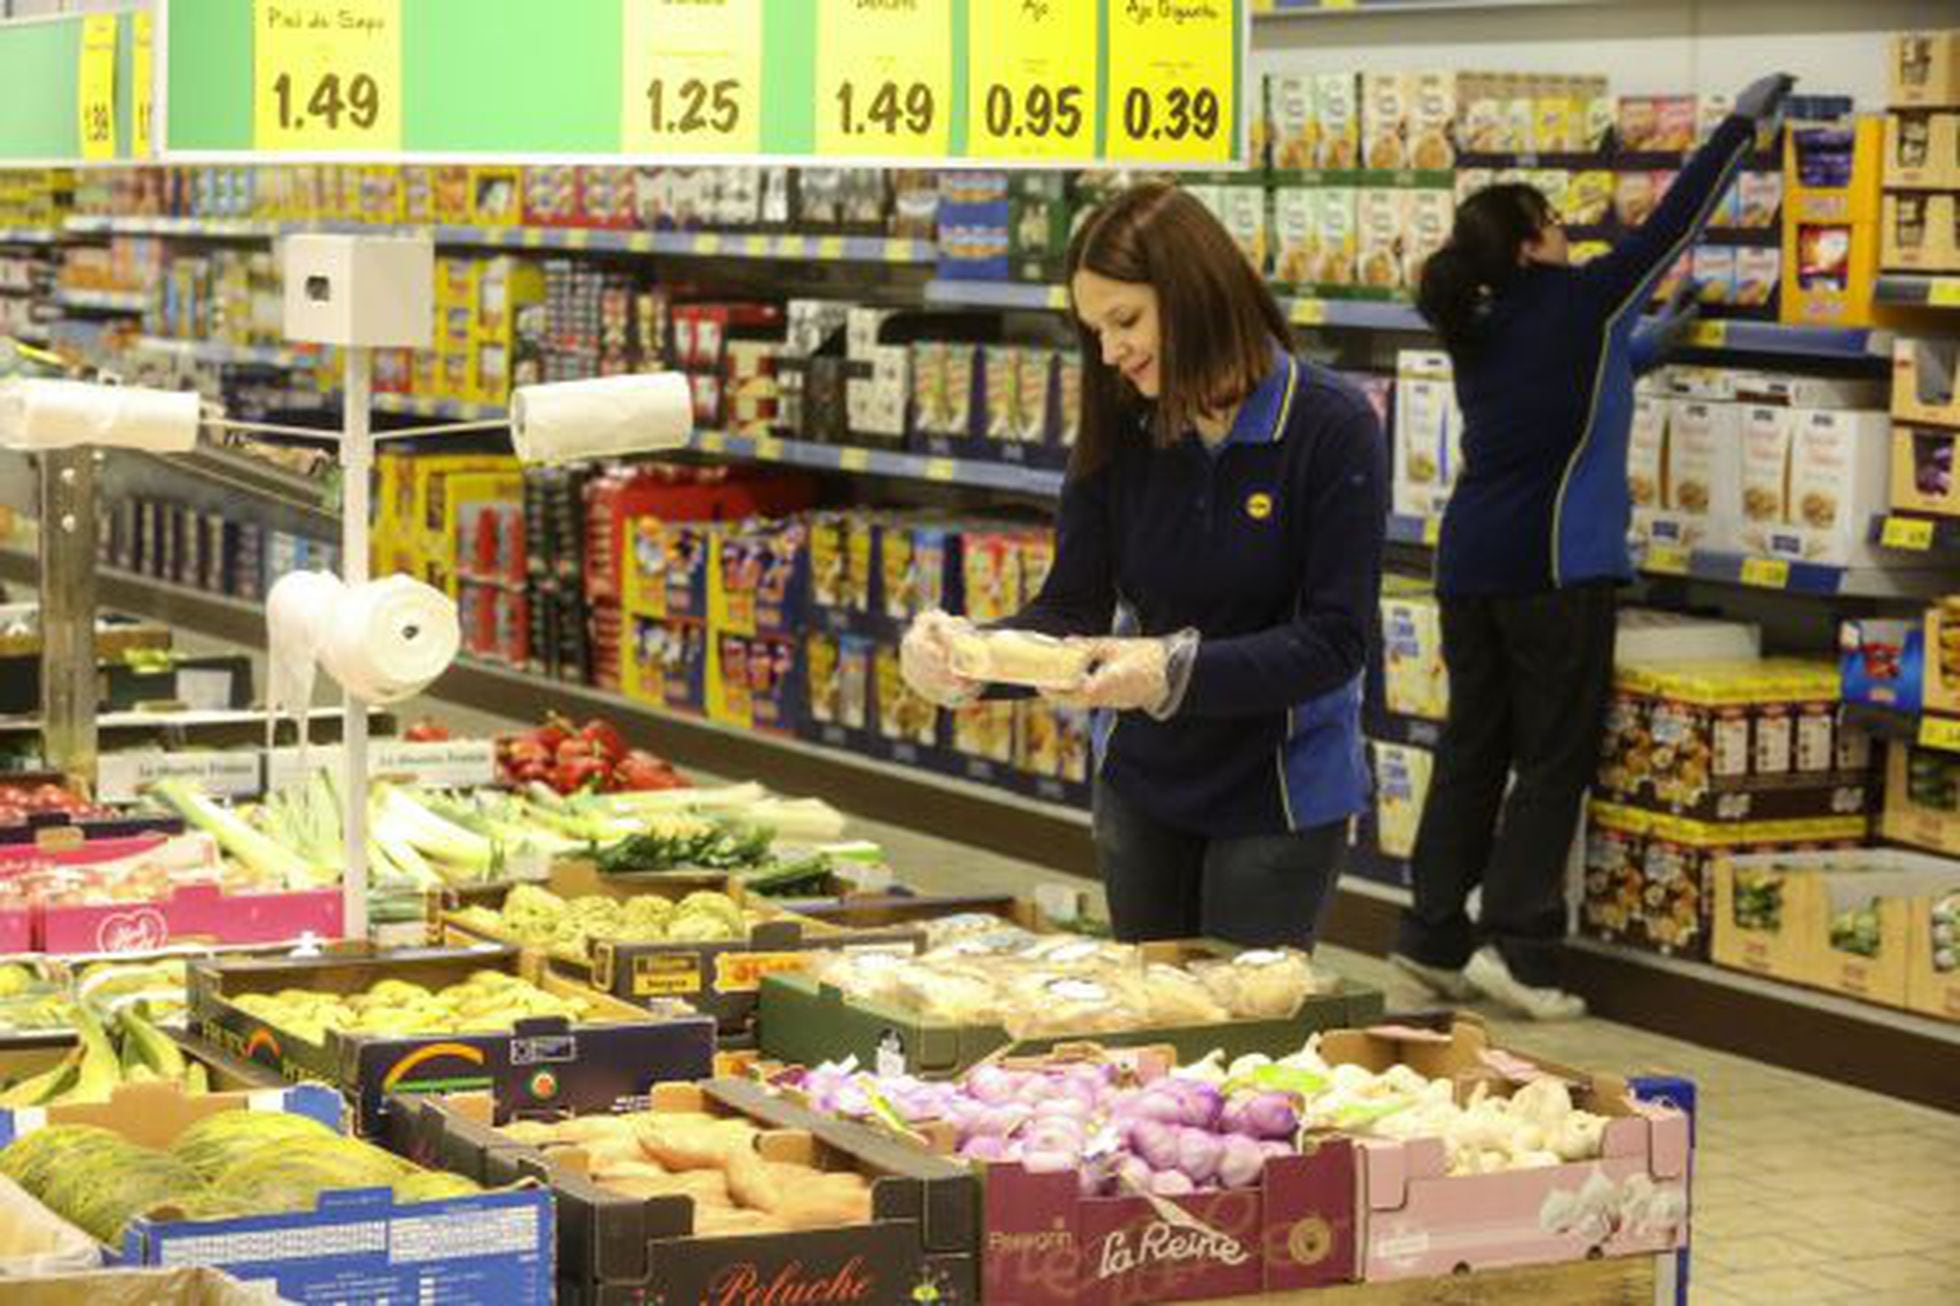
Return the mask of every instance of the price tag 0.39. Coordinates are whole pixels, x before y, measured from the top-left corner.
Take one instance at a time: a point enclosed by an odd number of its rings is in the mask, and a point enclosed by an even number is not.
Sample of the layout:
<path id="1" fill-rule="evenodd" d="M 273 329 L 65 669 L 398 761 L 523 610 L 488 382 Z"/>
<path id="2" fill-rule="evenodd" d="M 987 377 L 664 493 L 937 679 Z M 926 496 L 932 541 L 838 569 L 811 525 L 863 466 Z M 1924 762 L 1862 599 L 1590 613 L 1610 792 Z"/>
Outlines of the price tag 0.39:
<path id="1" fill-rule="evenodd" d="M 260 150 L 303 152 L 394 152 L 401 148 L 401 0 L 254 0 L 253 91 L 254 147 Z"/>
<path id="2" fill-rule="evenodd" d="M 1230 162 L 1236 154 L 1235 80 L 1238 33 L 1234 19 L 1237 7 L 1228 0 L 1200 0 L 1181 5 L 1111 4 L 1107 11 L 1109 27 L 1108 152 L 1112 159 L 1139 162 L 1218 164 Z"/>

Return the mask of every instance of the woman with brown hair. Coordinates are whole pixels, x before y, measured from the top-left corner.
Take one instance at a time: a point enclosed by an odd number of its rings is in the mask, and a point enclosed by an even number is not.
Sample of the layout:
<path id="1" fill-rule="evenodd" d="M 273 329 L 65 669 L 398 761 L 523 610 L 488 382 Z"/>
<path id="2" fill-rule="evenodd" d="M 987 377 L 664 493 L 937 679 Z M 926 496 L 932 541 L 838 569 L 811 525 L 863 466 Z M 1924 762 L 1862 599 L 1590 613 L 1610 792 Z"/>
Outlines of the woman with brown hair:
<path id="1" fill-rule="evenodd" d="M 1359 720 L 1368 631 L 1375 615 L 1386 507 L 1384 443 L 1377 414 L 1360 393 L 1327 369 L 1293 356 L 1287 321 L 1256 271 L 1202 204 L 1173 186 L 1153 182 L 1125 192 L 1092 212 L 1068 251 L 1069 287 L 1084 359 L 1082 431 L 1062 493 L 1054 566 L 1038 598 L 1005 627 L 1089 641 L 1092 672 L 1064 702 L 1097 709 L 1094 835 L 1116 935 L 1125 940 L 1210 936 L 1250 945 L 1311 945 L 1346 846 L 1348 820 L 1365 805 L 1367 778 Z M 901 651 L 909 683 L 942 706 L 967 702 L 983 689 L 953 672 L 949 648 L 963 621 L 936 611 L 915 620 Z"/>

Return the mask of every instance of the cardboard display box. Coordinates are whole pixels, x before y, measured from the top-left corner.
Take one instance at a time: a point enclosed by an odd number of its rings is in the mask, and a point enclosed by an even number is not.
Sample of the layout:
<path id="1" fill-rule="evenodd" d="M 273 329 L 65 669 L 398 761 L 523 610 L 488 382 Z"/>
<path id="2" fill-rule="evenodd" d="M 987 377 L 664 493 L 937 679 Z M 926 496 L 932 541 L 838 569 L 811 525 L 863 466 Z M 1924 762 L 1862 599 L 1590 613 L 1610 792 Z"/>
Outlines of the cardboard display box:
<path id="1" fill-rule="evenodd" d="M 1960 754 L 1896 742 L 1888 746 L 1884 807 L 1880 820 L 1880 833 L 1887 840 L 1960 857 Z"/>
<path id="2" fill-rule="evenodd" d="M 1196 1060 L 1219 1048 L 1230 1058 L 1250 1053 L 1281 1055 L 1297 1050 L 1309 1035 L 1322 1030 L 1364 1025 L 1378 1018 L 1384 1009 L 1383 992 L 1342 978 L 1332 993 L 1309 996 L 1291 1017 L 1187 1027 L 1147 1026 L 1119 1033 L 1067 1034 L 1016 1041 L 1001 1025 L 930 1024 L 908 1010 L 848 999 L 838 988 L 807 975 L 775 975 L 763 980 L 759 1017 L 760 1046 L 764 1053 L 792 1063 L 815 1064 L 851 1056 L 880 1072 L 950 1077 L 996 1055 L 1030 1055 L 1089 1037 L 1104 1045 L 1169 1044 L 1185 1059 Z M 1143 944 L 1147 959 L 1174 963 L 1217 953 L 1216 947 L 1199 942 Z"/>
<path id="3" fill-rule="evenodd" d="M 8 1279 L 7 1299 L 12 1306 L 283 1306 L 293 1300 L 264 1284 L 246 1285 L 227 1273 L 201 1266 L 166 1269 L 100 1269 L 82 1273 Z"/>
<path id="4" fill-rule="evenodd" d="M 1894 106 L 1923 106 L 1936 107 L 1960 105 L 1960 30 L 1897 33 L 1892 37 L 1888 65 L 1888 85 L 1889 103 Z"/>
<path id="5" fill-rule="evenodd" d="M 699 1079 L 711 1070 L 714 1045 L 713 1021 L 678 1008 L 654 1011 L 600 994 L 546 970 L 532 981 L 548 992 L 593 1000 L 609 1019 L 607 1024 L 572 1025 L 557 1016 L 518 1021 L 514 1032 L 384 1037 L 328 1031 L 322 1043 L 270 1025 L 235 1005 L 238 995 L 296 988 L 352 994 L 390 977 L 441 989 L 483 969 L 519 974 L 522 960 L 517 949 L 431 950 L 372 955 L 353 950 L 319 959 L 196 961 L 188 972 L 193 1032 L 239 1058 L 273 1068 L 290 1081 L 318 1080 L 348 1091 L 362 1132 L 375 1133 L 386 1094 L 489 1090 L 506 1116 L 547 1109 L 600 1110 L 641 1099 L 657 1081 Z"/>
<path id="6" fill-rule="evenodd" d="M 313 1211 L 196 1221 L 142 1216 L 132 1222 L 114 1256 L 129 1267 L 207 1265 L 232 1271 L 248 1281 L 269 1283 L 295 1301 L 439 1299 L 462 1306 L 550 1306 L 553 1215 L 549 1193 L 533 1188 L 398 1205 L 384 1188 L 323 1193 Z M 313 1085 L 251 1093 L 184 1094 L 175 1084 L 121 1086 L 108 1103 L 0 1112 L 0 1146 L 47 1124 L 90 1124 L 110 1128 L 139 1145 L 165 1149 L 186 1127 L 208 1116 L 236 1110 L 282 1111 L 306 1115 L 339 1130 L 344 1104 L 334 1091 Z"/>
<path id="7" fill-rule="evenodd" d="M 1910 903 L 1909 958 L 1906 999 L 1908 1008 L 1916 1012 L 1960 1022 L 1960 892 L 1949 889 Z"/>
<path id="8" fill-rule="evenodd" d="M 870 1224 L 779 1233 L 708 1237 L 695 1235 L 693 1201 L 683 1196 L 631 1199 L 588 1179 L 576 1155 L 550 1156 L 490 1129 L 485 1118 L 489 1104 L 477 1096 L 401 1102 L 390 1113 L 391 1139 L 403 1154 L 494 1185 L 532 1177 L 549 1183 L 558 1208 L 558 1301 L 589 1306 L 626 1306 L 643 1302 L 772 1301 L 936 1302 L 956 1306 L 978 1301 L 976 1185 L 966 1169 L 904 1145 L 826 1123 L 743 1082 L 719 1081 L 705 1086 L 663 1085 L 653 1094 L 652 1109 L 748 1117 L 765 1131 L 758 1146 L 767 1157 L 830 1169 L 854 1169 L 873 1178 Z"/>
<path id="9" fill-rule="evenodd" d="M 1709 934 L 1711 961 L 1728 968 L 1800 983 L 1806 978 L 1809 958 L 1799 896 L 1802 876 L 1793 869 L 1794 857 L 1751 855 L 1718 860 L 1710 869 L 1712 907 Z"/>
<path id="10" fill-rule="evenodd" d="M 1960 713 L 1960 594 L 1942 600 L 1927 610 L 1924 631 L 1924 677 L 1923 698 L 1925 709 L 1937 713 Z"/>
<path id="11" fill-rule="evenodd" d="M 1460 1022 L 1447 1033 L 1405 1028 L 1336 1031 L 1323 1038 L 1320 1051 L 1328 1062 L 1358 1064 L 1378 1073 L 1404 1063 L 1426 1076 L 1456 1079 L 1461 1095 L 1480 1083 L 1505 1096 L 1531 1079 L 1552 1074 L 1572 1084 L 1575 1107 L 1608 1117 L 1600 1159 L 1495 1174 L 1450 1176 L 1444 1139 L 1357 1140 L 1363 1228 L 1362 1279 L 1371 1283 L 1448 1276 L 1460 1271 L 1670 1252 L 1685 1245 L 1689 1222 L 1690 1125 L 1679 1110 L 1635 1102 L 1625 1079 L 1575 1071 L 1492 1049 L 1482 1026 Z"/>
<path id="12" fill-rule="evenodd" d="M 1839 630 L 1841 700 L 1848 704 L 1868 704 L 1916 714 L 1921 710 L 1925 677 L 1924 630 L 1922 622 L 1873 618 L 1843 620 Z"/>
<path id="13" fill-rule="evenodd" d="M 1890 505 L 1894 510 L 1960 517 L 1960 430 L 1921 425 L 1899 426 L 1893 428 L 1891 462 Z"/>
<path id="14" fill-rule="evenodd" d="M 1900 337 L 1893 345 L 1892 415 L 1902 421 L 1960 428 L 1960 342 L 1948 339 Z"/>

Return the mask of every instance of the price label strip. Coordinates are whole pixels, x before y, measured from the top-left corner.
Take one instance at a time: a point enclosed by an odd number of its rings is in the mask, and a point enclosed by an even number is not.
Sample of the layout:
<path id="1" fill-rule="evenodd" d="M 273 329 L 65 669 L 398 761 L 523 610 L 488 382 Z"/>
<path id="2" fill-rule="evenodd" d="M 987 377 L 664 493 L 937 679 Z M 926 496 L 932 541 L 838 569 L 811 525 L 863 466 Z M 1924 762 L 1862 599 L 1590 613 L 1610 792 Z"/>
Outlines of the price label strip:
<path id="1" fill-rule="evenodd" d="M 1949 308 L 1960 308 L 1960 278 L 1935 278 L 1928 287 L 1926 301 L 1929 306 Z"/>
<path id="2" fill-rule="evenodd" d="M 819 155 L 843 157 L 944 157 L 950 153 L 953 77 L 952 0 L 913 0 L 903 9 L 889 8 L 885 0 L 818 0 L 818 54 L 816 88 L 816 145 Z"/>
<path id="3" fill-rule="evenodd" d="M 253 0 L 253 137 L 256 150 L 302 152 L 399 152 L 402 147 L 402 0 Z"/>
<path id="4" fill-rule="evenodd" d="M 117 157 L 117 128 L 115 112 L 115 90 L 119 32 L 118 17 L 114 14 L 90 14 L 83 19 L 77 82 L 78 129 L 84 160 L 92 162 L 111 161 Z"/>
<path id="5" fill-rule="evenodd" d="M 754 154 L 760 151 L 763 38 L 763 0 L 624 0 L 622 150 L 639 154 Z"/>
<path id="6" fill-rule="evenodd" d="M 1084 161 L 1094 159 L 1098 134 L 1098 5 L 1077 0 L 1073 3 L 1021 4 L 968 4 L 969 62 L 968 150 L 973 157 L 999 160 Z"/>
<path id="7" fill-rule="evenodd" d="M 1780 590 L 1788 588 L 1790 577 L 1790 565 L 1788 560 L 1750 557 L 1742 561 L 1741 580 L 1744 585 L 1755 587 Z"/>
<path id="8" fill-rule="evenodd" d="M 146 9 L 132 14 L 132 132 L 131 155 L 139 159 L 147 159 L 155 155 L 154 122 L 155 78 L 154 71 L 154 15 Z"/>
<path id="9" fill-rule="evenodd" d="M 1923 552 L 1931 550 L 1935 537 L 1934 524 L 1931 520 L 1900 517 L 1886 517 L 1881 536 L 1881 543 L 1885 548 Z"/>
<path id="10" fill-rule="evenodd" d="M 1928 715 L 1921 718 L 1917 741 L 1923 747 L 1960 753 L 1960 718 L 1941 717 Z"/>
<path id="11" fill-rule="evenodd" d="M 1232 90 L 1238 53 L 1237 0 L 1193 0 L 1180 4 L 1109 3 L 1108 8 L 1109 62 L 1107 156 L 1116 161 L 1224 165 L 1234 160 L 1237 134 Z"/>

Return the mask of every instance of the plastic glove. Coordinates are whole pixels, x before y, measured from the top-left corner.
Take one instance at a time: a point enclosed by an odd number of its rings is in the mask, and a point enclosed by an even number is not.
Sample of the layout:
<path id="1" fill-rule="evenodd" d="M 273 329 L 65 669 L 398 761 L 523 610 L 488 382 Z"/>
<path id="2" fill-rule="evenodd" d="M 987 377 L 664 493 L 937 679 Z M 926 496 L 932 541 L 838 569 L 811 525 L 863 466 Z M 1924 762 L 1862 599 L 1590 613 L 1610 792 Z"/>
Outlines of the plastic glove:
<path id="1" fill-rule="evenodd" d="M 1113 638 L 1091 641 L 1093 664 L 1089 675 L 1076 690 L 1044 695 L 1064 707 L 1161 712 L 1171 698 L 1170 665 L 1171 641 L 1153 638 Z"/>
<path id="2" fill-rule="evenodd" d="M 1691 278 L 1684 278 L 1652 319 L 1637 330 L 1632 343 L 1632 357 L 1635 374 L 1642 374 L 1665 362 L 1668 355 L 1680 347 L 1698 318 L 1701 306 L 1699 295 L 1702 286 Z"/>
<path id="3" fill-rule="evenodd" d="M 955 634 L 971 632 L 973 628 L 965 618 L 951 616 L 937 608 L 920 614 L 910 625 L 900 646 L 900 669 L 904 680 L 919 695 L 940 708 L 957 708 L 973 701 L 981 693 L 981 685 L 952 671 L 951 640 Z"/>
<path id="4" fill-rule="evenodd" d="M 1795 84 L 1795 78 L 1789 74 L 1779 73 L 1763 77 L 1752 83 L 1736 96 L 1734 107 L 1735 114 L 1751 121 L 1756 125 L 1759 140 L 1775 131 L 1780 122 L 1782 113 Z"/>

